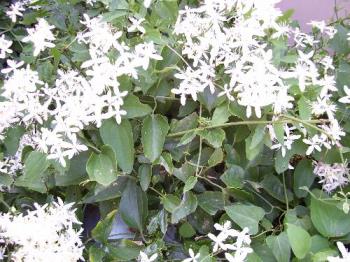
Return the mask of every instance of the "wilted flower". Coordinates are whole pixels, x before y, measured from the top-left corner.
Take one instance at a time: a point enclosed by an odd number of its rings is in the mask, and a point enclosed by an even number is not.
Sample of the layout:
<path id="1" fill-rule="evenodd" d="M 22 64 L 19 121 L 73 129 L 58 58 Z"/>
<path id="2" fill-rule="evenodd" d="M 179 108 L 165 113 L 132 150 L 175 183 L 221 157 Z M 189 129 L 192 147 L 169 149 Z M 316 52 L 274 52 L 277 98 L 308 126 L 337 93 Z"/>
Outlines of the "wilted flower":
<path id="1" fill-rule="evenodd" d="M 314 163 L 314 171 L 313 169 L 314 174 L 320 178 L 320 179 L 319 183 L 323 183 L 322 187 L 325 191 L 329 193 L 336 189 L 336 188 L 341 187 L 349 183 L 349 170 L 346 165 L 341 163 L 327 164 L 319 161 Z"/>

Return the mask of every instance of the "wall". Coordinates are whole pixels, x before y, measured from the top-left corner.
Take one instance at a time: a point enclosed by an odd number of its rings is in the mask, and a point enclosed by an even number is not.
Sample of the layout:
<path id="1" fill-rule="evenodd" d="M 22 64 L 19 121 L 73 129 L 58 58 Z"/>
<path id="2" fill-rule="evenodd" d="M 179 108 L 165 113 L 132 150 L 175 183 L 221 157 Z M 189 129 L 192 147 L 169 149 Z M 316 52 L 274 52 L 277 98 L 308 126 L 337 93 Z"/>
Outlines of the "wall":
<path id="1" fill-rule="evenodd" d="M 313 20 L 324 20 L 329 21 L 333 18 L 335 13 L 334 10 L 334 3 L 336 2 L 340 9 L 338 13 L 340 17 L 341 16 L 345 16 L 350 14 L 350 0 L 283 0 L 277 5 L 283 10 L 294 9 L 295 11 L 293 18 L 296 20 L 298 20 L 303 29 L 308 31 L 311 28 L 306 24 Z"/>

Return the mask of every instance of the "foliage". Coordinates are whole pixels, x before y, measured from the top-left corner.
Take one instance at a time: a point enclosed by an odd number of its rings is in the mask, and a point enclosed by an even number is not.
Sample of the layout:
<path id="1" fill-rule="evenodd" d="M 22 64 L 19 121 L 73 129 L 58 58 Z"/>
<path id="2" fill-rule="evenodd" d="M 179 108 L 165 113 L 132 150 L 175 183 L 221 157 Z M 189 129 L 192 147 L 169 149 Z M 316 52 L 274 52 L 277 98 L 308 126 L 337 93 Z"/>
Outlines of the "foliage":
<path id="1" fill-rule="evenodd" d="M 2 212 L 24 212 L 36 203 L 49 203 L 58 197 L 75 204 L 77 217 L 83 222 L 85 243 L 84 256 L 87 261 L 221 261 L 324 261 L 339 254 L 337 244 L 343 257 L 348 256 L 343 244 L 350 244 L 349 172 L 347 160 L 350 155 L 349 123 L 350 83 L 350 51 L 348 18 L 341 18 L 327 25 L 323 22 L 312 22 L 313 30 L 309 35 L 301 32 L 296 21 L 291 21 L 291 12 L 280 13 L 275 7 L 277 1 L 239 0 L 206 1 L 188 0 L 68 0 L 42 0 L 0 4 L 0 118 L 0 207 Z M 11 245 L 6 244 L 6 249 L 0 249 L 0 255 L 11 253 Z M 96 222 L 90 208 L 98 210 Z"/>

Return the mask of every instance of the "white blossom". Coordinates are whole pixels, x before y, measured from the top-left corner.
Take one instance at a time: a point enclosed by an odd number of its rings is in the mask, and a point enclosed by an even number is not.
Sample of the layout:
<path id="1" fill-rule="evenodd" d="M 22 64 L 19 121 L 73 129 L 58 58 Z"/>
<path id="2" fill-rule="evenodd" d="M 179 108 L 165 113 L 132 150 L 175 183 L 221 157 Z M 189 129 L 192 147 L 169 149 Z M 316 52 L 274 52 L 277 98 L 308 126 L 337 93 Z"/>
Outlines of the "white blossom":
<path id="1" fill-rule="evenodd" d="M 145 8 L 149 8 L 152 2 L 152 0 L 144 0 L 143 3 L 143 4 Z"/>
<path id="2" fill-rule="evenodd" d="M 7 74 L 23 66 L 25 62 L 21 61 L 18 62 L 13 60 L 8 59 L 6 62 L 8 67 L 1 70 L 1 73 L 6 74 Z"/>
<path id="3" fill-rule="evenodd" d="M 35 210 L 30 210 L 25 214 L 13 214 L 9 213 L 0 215 L 0 237 L 6 244 L 14 247 L 11 253 L 11 258 L 15 261 L 38 261 L 38 262 L 50 260 L 51 261 L 69 261 L 74 262 L 80 260 L 84 260 L 82 255 L 84 246 L 80 238 L 82 230 L 75 230 L 73 226 L 81 224 L 77 219 L 75 215 L 75 209 L 72 209 L 73 204 L 64 204 L 62 200 L 58 198 L 58 201 L 51 204 L 46 204 L 42 206 L 35 204 Z"/>
<path id="4" fill-rule="evenodd" d="M 141 24 L 146 20 L 143 18 L 138 19 L 135 17 L 129 17 L 130 22 L 131 20 L 132 25 L 128 27 L 128 32 L 134 32 L 139 31 L 144 34 L 145 32 L 145 30 L 143 26 Z"/>
<path id="5" fill-rule="evenodd" d="M 17 16 L 20 17 L 24 16 L 23 15 L 23 11 L 25 11 L 24 4 L 20 1 L 18 1 L 13 4 L 12 3 L 6 12 L 6 15 L 10 18 L 13 23 L 15 23 L 17 20 Z"/>
<path id="6" fill-rule="evenodd" d="M 56 27 L 49 25 L 47 21 L 43 18 L 39 18 L 38 20 L 38 24 L 36 24 L 35 28 L 31 28 L 27 29 L 28 36 L 25 37 L 21 40 L 24 42 L 32 42 L 34 46 L 34 50 L 33 54 L 34 56 L 38 56 L 38 54 L 47 48 L 52 48 L 56 45 L 50 41 L 55 41 L 55 38 L 51 30 Z"/>
<path id="7" fill-rule="evenodd" d="M 14 52 L 10 49 L 10 45 L 11 46 L 13 42 L 10 40 L 8 40 L 6 39 L 4 34 L 0 36 L 0 59 L 4 59 L 6 57 L 6 53 L 10 53 Z"/>
<path id="8" fill-rule="evenodd" d="M 140 251 L 139 257 L 138 261 L 141 262 L 152 262 L 156 260 L 158 256 L 158 254 L 156 253 L 154 254 L 150 257 L 148 257 L 148 255 L 142 251 Z"/>
<path id="9" fill-rule="evenodd" d="M 338 241 L 337 244 L 337 246 L 340 252 L 342 257 L 336 256 L 338 257 L 327 257 L 327 261 L 330 262 L 346 262 L 350 261 L 350 253 L 346 248 L 342 242 Z"/>
<path id="10" fill-rule="evenodd" d="M 193 250 L 190 247 L 189 252 L 190 257 L 183 260 L 182 262 L 199 262 L 200 253 L 195 254 Z"/>
<path id="11" fill-rule="evenodd" d="M 347 95 L 339 99 L 339 102 L 344 103 L 350 104 L 350 88 L 348 86 L 344 86 L 344 91 L 346 94 Z"/>

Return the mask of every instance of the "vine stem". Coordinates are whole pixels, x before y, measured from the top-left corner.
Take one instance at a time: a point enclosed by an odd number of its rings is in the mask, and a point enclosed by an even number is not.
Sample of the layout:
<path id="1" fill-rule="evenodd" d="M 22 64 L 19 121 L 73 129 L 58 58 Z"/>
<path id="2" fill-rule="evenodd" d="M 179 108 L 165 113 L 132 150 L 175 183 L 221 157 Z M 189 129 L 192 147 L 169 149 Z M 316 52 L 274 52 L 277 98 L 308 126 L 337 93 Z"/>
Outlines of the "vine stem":
<path id="1" fill-rule="evenodd" d="M 264 120 L 260 120 L 242 121 L 230 122 L 222 124 L 207 126 L 195 128 L 179 132 L 174 133 L 170 133 L 167 137 L 178 137 L 186 134 L 192 132 L 196 132 L 204 130 L 212 129 L 217 128 L 222 128 L 241 125 L 249 125 L 270 124 L 292 123 L 296 121 L 291 119 L 290 119 L 287 119 L 283 120 L 270 120 L 272 121 Z M 307 124 L 316 123 L 324 123 L 328 121 L 329 120 L 306 120 L 308 121 L 303 121 L 303 123 L 309 123 Z M 310 125 L 314 128 L 316 126 Z"/>
<path id="2" fill-rule="evenodd" d="M 198 176 L 199 166 L 201 158 L 202 150 L 202 137 L 200 137 L 199 140 L 200 140 L 199 143 L 199 150 L 197 163 L 196 167 L 196 171 L 195 175 Z M 201 119 L 202 113 L 202 105 L 200 105 L 199 110 L 199 116 Z"/>

